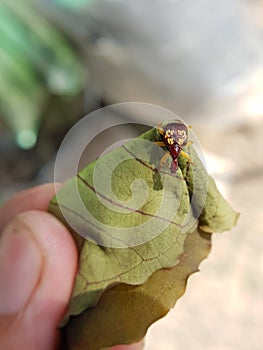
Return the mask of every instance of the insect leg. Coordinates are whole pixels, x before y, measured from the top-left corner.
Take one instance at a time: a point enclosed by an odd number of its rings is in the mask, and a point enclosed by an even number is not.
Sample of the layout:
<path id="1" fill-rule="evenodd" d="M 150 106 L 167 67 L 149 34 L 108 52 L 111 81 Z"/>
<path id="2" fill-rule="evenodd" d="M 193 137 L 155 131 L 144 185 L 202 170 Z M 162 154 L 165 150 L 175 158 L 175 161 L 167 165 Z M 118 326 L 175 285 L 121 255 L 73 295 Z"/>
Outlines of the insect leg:
<path id="1" fill-rule="evenodd" d="M 191 159 L 189 155 L 190 154 L 188 154 L 182 150 L 181 149 L 180 155 L 181 155 L 185 158 L 189 160 L 191 163 Z"/>
<path id="2" fill-rule="evenodd" d="M 190 146 L 193 144 L 193 141 L 189 140 L 186 145 L 187 146 L 185 147 Z"/>
<path id="3" fill-rule="evenodd" d="M 164 135 L 165 133 L 161 124 L 158 124 L 157 129 L 159 133 L 159 134 Z"/>
<path id="4" fill-rule="evenodd" d="M 165 143 L 161 141 L 158 141 L 153 143 L 156 144 L 158 146 L 165 147 Z"/>
<path id="5" fill-rule="evenodd" d="M 160 166 L 162 167 L 165 163 L 170 154 L 168 151 L 167 151 L 161 159 L 160 162 Z"/>

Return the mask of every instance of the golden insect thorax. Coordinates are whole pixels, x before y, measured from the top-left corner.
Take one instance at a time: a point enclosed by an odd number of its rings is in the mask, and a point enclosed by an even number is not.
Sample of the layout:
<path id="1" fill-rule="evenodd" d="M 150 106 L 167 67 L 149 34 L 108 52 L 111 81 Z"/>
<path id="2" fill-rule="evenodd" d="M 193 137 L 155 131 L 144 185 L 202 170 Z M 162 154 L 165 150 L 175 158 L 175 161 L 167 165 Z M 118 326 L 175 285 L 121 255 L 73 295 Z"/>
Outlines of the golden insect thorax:
<path id="1" fill-rule="evenodd" d="M 165 131 L 165 133 L 164 137 L 169 145 L 174 145 L 172 144 L 177 143 L 180 145 L 184 144 L 185 141 L 187 137 L 187 134 L 185 130 L 182 130 L 178 129 L 177 131 L 177 135 L 174 129 L 169 129 Z"/>
<path id="2" fill-rule="evenodd" d="M 175 130 L 171 129 L 170 129 L 166 130 L 166 131 L 164 136 L 167 141 L 169 145 L 173 145 L 175 143 L 175 139 L 173 135 L 175 134 Z"/>

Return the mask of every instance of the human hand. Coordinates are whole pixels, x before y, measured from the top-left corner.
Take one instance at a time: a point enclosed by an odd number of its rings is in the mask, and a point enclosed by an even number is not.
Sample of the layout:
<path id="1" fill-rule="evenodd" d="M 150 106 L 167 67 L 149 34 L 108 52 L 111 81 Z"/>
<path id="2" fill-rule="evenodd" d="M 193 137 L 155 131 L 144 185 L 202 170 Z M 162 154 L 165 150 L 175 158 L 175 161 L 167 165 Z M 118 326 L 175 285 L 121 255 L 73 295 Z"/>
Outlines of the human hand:
<path id="1" fill-rule="evenodd" d="M 46 184 L 21 192 L 9 200 L 0 210 L 0 350 L 15 350 L 19 349 L 42 350 L 48 350 L 59 349 L 60 332 L 57 327 L 64 315 L 71 293 L 77 268 L 78 255 L 76 247 L 72 237 L 64 225 L 46 211 L 49 202 L 55 193 L 53 184 Z M 120 345 L 112 348 L 112 350 L 140 350 L 143 346 L 142 342 L 127 346 Z"/>

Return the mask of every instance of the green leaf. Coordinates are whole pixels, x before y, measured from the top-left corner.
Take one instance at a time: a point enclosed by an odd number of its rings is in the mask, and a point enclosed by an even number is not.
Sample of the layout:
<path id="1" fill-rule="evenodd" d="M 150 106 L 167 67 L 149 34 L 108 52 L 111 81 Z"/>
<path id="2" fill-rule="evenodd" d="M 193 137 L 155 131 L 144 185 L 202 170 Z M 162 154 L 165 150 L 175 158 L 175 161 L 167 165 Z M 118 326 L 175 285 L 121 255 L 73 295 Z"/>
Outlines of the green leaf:
<path id="1" fill-rule="evenodd" d="M 155 136 L 155 128 L 151 131 L 106 155 L 98 161 L 91 164 L 79 173 L 77 177 L 67 182 L 50 204 L 50 211 L 56 214 L 60 219 L 64 220 L 63 214 L 67 214 L 67 220 L 73 224 L 77 232 L 82 232 L 83 236 L 88 236 L 96 241 L 85 240 L 81 250 L 79 271 L 77 275 L 74 289 L 67 315 L 75 315 L 80 313 L 88 307 L 94 306 L 105 289 L 118 283 L 137 285 L 144 283 L 154 272 L 162 268 L 168 268 L 177 264 L 179 256 L 183 253 L 183 246 L 186 235 L 181 233 L 184 221 L 190 209 L 189 196 L 187 186 L 179 169 L 175 176 L 168 172 L 162 172 L 163 189 L 156 192 L 154 183 L 155 167 L 149 162 L 153 151 L 157 152 L 156 159 L 158 163 L 164 151 L 159 147 L 154 145 L 151 141 Z M 76 188 L 85 206 L 80 207 L 78 202 L 79 198 Z M 119 162 L 115 168 L 115 160 Z M 110 186 L 106 180 L 110 179 Z M 131 192 L 132 184 L 135 184 Z"/>
<path id="2" fill-rule="evenodd" d="M 210 244 L 210 232 L 231 229 L 237 219 L 237 215 L 219 193 L 192 146 L 184 148 L 191 155 L 191 164 L 180 155 L 178 171 L 173 175 L 170 170 L 171 157 L 160 167 L 160 161 L 165 153 L 164 149 L 154 144 L 160 137 L 158 131 L 154 128 L 137 138 L 107 154 L 78 173 L 76 177 L 69 180 L 51 201 L 49 210 L 71 228 L 79 250 L 80 262 L 73 292 L 63 324 L 65 325 L 71 317 L 66 329 L 69 335 L 70 349 L 96 349 L 122 343 L 132 343 L 142 338 L 150 324 L 167 313 L 184 291 L 188 276 L 196 271 L 201 260 L 208 255 Z"/>
<path id="3" fill-rule="evenodd" d="M 211 233 L 214 232 L 222 232 L 230 229 L 236 225 L 239 214 L 236 213 L 230 205 L 231 204 L 227 203 L 221 195 L 217 188 L 214 180 L 209 176 L 209 183 L 207 196 L 205 205 L 202 213 L 199 218 L 199 227 L 205 232 Z"/>
<path id="4" fill-rule="evenodd" d="M 174 267 L 170 269 L 163 269 L 156 272 L 142 285 L 138 286 L 131 286 L 122 284 L 112 288 L 105 292 L 100 299 L 96 307 L 88 309 L 80 315 L 73 318 L 65 329 L 68 347 L 71 350 L 80 350 L 84 349 L 97 350 L 109 346 L 113 346 L 119 344 L 128 344 L 139 341 L 145 334 L 149 326 L 158 319 L 166 315 L 180 297 L 184 294 L 188 277 L 193 273 L 198 271 L 198 266 L 203 259 L 206 258 L 210 250 L 211 242 L 211 235 L 196 230 L 191 234 L 187 235 L 184 245 L 184 253 L 180 258 L 180 262 Z"/>

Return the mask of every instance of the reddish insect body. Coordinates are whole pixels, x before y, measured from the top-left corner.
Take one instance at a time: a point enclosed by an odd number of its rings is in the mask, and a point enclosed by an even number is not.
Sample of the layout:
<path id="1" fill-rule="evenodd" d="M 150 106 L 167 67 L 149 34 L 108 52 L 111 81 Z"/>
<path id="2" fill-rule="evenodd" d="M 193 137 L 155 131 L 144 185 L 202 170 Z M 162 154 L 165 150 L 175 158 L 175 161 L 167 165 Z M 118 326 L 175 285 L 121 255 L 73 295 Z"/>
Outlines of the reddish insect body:
<path id="1" fill-rule="evenodd" d="M 174 174 L 178 168 L 178 157 L 181 153 L 185 158 L 190 159 L 189 155 L 182 150 L 183 147 L 189 144 L 188 139 L 188 128 L 185 124 L 180 121 L 175 121 L 165 125 L 164 127 L 158 125 L 158 131 L 162 139 L 162 142 L 156 142 L 159 146 L 166 147 L 168 151 L 161 160 L 161 166 L 165 161 L 170 153 L 171 157 L 172 155 L 172 160 L 170 170 Z"/>

